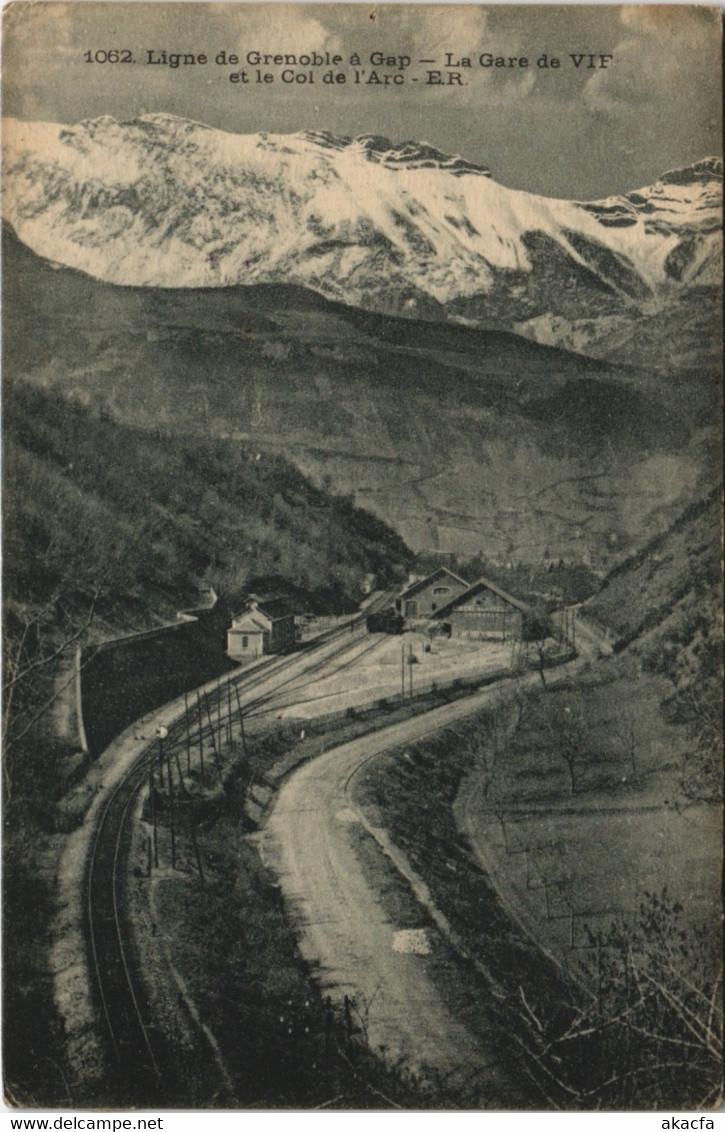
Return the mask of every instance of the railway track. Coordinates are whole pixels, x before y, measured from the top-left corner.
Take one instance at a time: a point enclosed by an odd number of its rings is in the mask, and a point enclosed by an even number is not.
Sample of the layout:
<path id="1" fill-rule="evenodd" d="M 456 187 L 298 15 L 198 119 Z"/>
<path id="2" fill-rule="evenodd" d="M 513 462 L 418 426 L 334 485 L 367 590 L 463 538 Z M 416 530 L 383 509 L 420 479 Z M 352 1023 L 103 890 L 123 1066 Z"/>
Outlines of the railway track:
<path id="1" fill-rule="evenodd" d="M 147 777 L 147 768 L 152 756 L 147 753 L 118 784 L 108 799 L 93 844 L 88 868 L 85 900 L 90 961 L 111 1055 L 112 1071 L 122 1092 L 132 1084 L 134 1100 L 150 1098 L 147 1103 L 159 1099 L 162 1093 L 167 1057 L 142 995 L 138 994 L 132 973 L 134 964 L 129 933 L 124 920 L 121 888 L 128 863 L 129 838 L 125 836 L 137 794 Z"/>
<path id="2" fill-rule="evenodd" d="M 310 697 L 300 700 L 296 694 L 320 682 L 313 679 L 295 683 L 290 692 L 278 691 L 256 703 L 251 704 L 246 714 L 249 718 L 257 718 L 277 709 L 288 707 L 295 703 L 305 703 L 316 697 Z M 338 665 L 331 671 L 324 674 L 325 678 L 335 676 L 347 670 L 380 647 L 381 643 L 386 639 L 384 634 L 376 635 L 375 639 Z"/>
<path id="3" fill-rule="evenodd" d="M 103 805 L 91 845 L 85 876 L 84 909 L 88 957 L 97 1006 L 119 1102 L 157 1106 L 176 1104 L 184 1093 L 172 1040 L 156 1021 L 139 975 L 140 957 L 136 954 L 123 892 L 130 867 L 132 820 L 139 792 L 145 787 L 158 757 L 158 741 L 145 742 L 131 768 L 114 787 Z M 167 730 L 164 746 L 167 757 L 174 757 L 181 773 L 179 755 L 192 742 L 203 748 L 220 725 L 229 724 L 232 717 L 240 720 L 274 699 L 285 688 L 304 677 L 309 685 L 314 675 L 338 661 L 346 668 L 356 660 L 345 655 L 359 647 L 368 612 L 391 601 L 387 591 L 363 614 L 321 636 L 313 650 L 268 660 L 251 670 L 235 673 L 191 702 L 198 726 L 190 727 L 190 713 L 182 710 Z"/>
<path id="4" fill-rule="evenodd" d="M 272 708 L 283 689 L 296 690 L 315 683 L 314 677 L 327 669 L 326 676 L 334 675 L 355 663 L 358 657 L 372 650 L 380 642 L 378 638 L 356 655 L 349 656 L 367 636 L 365 625 L 367 615 L 389 604 L 395 591 L 390 590 L 385 592 L 361 614 L 356 615 L 343 626 L 320 635 L 313 649 L 281 657 L 272 658 L 250 670 L 243 670 L 217 682 L 217 686 L 199 697 L 200 706 L 208 721 L 206 725 L 192 727 L 190 733 L 192 743 L 209 740 L 218 726 L 238 717 L 241 710 L 244 718 L 265 714 L 260 709 L 265 706 Z M 187 736 L 185 718 L 183 712 L 169 729 L 169 741 L 176 742 L 185 741 Z M 249 698 L 251 692 L 269 685 L 270 680 L 274 680 L 274 686 L 256 697 Z M 234 693 L 231 703 L 228 685 Z M 335 667 L 329 667 L 336 661 L 341 662 Z M 192 702 L 192 715 L 196 706 Z M 298 683 L 304 676 L 305 682 Z"/>

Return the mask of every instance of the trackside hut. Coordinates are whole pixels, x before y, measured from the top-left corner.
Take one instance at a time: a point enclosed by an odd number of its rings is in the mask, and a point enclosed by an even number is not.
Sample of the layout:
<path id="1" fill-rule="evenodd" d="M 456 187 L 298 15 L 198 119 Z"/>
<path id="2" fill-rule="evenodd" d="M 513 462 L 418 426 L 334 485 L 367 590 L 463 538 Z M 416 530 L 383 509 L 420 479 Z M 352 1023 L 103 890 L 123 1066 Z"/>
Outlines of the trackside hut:
<path id="1" fill-rule="evenodd" d="M 402 592 L 396 600 L 395 610 L 407 620 L 419 618 L 427 619 L 467 589 L 469 584 L 444 566 L 429 575 L 415 582 Z"/>
<path id="2" fill-rule="evenodd" d="M 227 654 L 231 659 L 240 661 L 251 660 L 263 655 L 264 649 L 264 637 L 268 630 L 268 623 L 250 613 L 242 613 L 233 618 L 232 624 L 227 633 Z"/>
<path id="3" fill-rule="evenodd" d="M 284 601 L 275 598 L 261 599 L 251 594 L 243 611 L 233 618 L 231 626 L 227 632 L 227 653 L 232 660 L 249 660 L 264 654 L 286 652 L 294 646 L 295 638 L 294 615 Z"/>
<path id="4" fill-rule="evenodd" d="M 548 634 L 546 621 L 529 607 L 488 580 L 481 578 L 445 605 L 434 612 L 433 619 L 449 626 L 451 636 L 478 639 L 505 640 L 535 640 L 545 638 Z"/>

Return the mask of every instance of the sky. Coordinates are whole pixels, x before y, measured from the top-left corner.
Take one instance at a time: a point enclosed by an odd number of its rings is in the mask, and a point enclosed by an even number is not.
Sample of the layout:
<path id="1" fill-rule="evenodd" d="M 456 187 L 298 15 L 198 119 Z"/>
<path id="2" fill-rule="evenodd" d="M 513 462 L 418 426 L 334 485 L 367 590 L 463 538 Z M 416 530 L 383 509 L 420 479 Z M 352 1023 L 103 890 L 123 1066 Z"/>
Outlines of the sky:
<path id="1" fill-rule="evenodd" d="M 24 2 L 4 7 L 3 114 L 11 117 L 72 123 L 106 114 L 122 121 L 162 111 L 237 133 L 325 130 L 341 135 L 380 134 L 395 141 L 420 140 L 487 166 L 498 181 L 510 187 L 557 197 L 593 199 L 651 184 L 663 173 L 721 151 L 720 8 L 685 5 L 577 5 L 321 4 Z M 259 83 L 248 53 L 342 56 L 336 66 L 260 66 L 273 80 Z M 206 54 L 208 63 L 175 67 L 148 61 L 148 52 Z M 96 52 L 127 51 L 133 63 L 97 62 Z M 482 66 L 489 58 L 528 59 L 528 66 Z M 238 65 L 214 62 L 220 51 L 239 56 Z M 345 75 L 345 82 L 323 83 L 324 73 Z M 427 83 L 428 71 L 439 71 L 442 83 Z M 294 75 L 311 73 L 314 82 L 298 82 Z M 229 81 L 244 70 L 249 81 Z M 466 57 L 472 66 L 455 65 Z"/>

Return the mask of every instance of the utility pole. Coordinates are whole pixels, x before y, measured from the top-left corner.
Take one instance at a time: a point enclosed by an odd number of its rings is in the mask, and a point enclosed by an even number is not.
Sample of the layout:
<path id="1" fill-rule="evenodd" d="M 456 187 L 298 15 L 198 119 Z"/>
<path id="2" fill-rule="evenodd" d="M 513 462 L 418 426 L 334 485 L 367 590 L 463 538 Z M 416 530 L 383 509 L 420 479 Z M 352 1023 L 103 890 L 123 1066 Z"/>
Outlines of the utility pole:
<path id="1" fill-rule="evenodd" d="M 158 766 L 159 772 L 160 788 L 163 792 L 164 786 L 164 761 L 163 740 L 160 736 L 159 739 Z"/>
<path id="2" fill-rule="evenodd" d="M 203 740 L 203 738 L 201 699 L 197 691 L 197 704 L 199 731 L 199 747 L 200 761 L 201 777 L 203 782 L 204 774 Z"/>
<path id="3" fill-rule="evenodd" d="M 185 712 L 186 736 L 187 764 L 187 775 L 189 775 L 191 770 L 191 745 L 190 730 L 189 707 L 187 691 L 184 692 Z"/>
<path id="4" fill-rule="evenodd" d="M 245 757 L 247 752 L 245 733 L 244 730 L 244 721 L 238 686 L 235 684 L 234 689 L 237 701 L 240 730 L 240 735 L 242 747 L 242 753 Z"/>
<path id="5" fill-rule="evenodd" d="M 159 726 L 156 730 L 156 734 L 159 742 L 159 768 L 160 784 L 162 791 L 164 786 L 164 740 L 168 737 L 168 732 L 167 728 L 163 726 Z"/>
<path id="6" fill-rule="evenodd" d="M 413 698 L 413 655 L 412 644 L 409 644 L 409 651 L 408 661 L 409 671 L 409 695 L 411 702 Z"/>
<path id="7" fill-rule="evenodd" d="M 156 821 L 155 800 L 155 789 L 153 773 L 153 768 L 149 769 L 149 792 L 152 827 L 152 839 L 154 864 L 157 869 L 159 867 L 158 846 Z"/>
<path id="8" fill-rule="evenodd" d="M 174 761 L 175 761 L 179 777 L 179 786 L 180 792 L 184 794 L 188 797 L 189 796 L 184 782 L 181 765 L 178 753 L 175 749 L 174 752 Z"/>
<path id="9" fill-rule="evenodd" d="M 210 727 L 213 753 L 220 783 L 222 782 L 222 774 L 218 748 L 214 730 L 214 726 L 209 703 L 208 697 L 205 697 L 205 703 Z"/>
<path id="10" fill-rule="evenodd" d="M 405 647 L 404 642 L 401 642 L 401 702 L 405 703 Z"/>
<path id="11" fill-rule="evenodd" d="M 171 844 L 172 870 L 175 870 L 176 862 L 175 835 L 174 816 L 172 772 L 171 763 L 171 756 L 167 752 L 167 767 L 169 787 L 169 808 L 170 826 Z"/>

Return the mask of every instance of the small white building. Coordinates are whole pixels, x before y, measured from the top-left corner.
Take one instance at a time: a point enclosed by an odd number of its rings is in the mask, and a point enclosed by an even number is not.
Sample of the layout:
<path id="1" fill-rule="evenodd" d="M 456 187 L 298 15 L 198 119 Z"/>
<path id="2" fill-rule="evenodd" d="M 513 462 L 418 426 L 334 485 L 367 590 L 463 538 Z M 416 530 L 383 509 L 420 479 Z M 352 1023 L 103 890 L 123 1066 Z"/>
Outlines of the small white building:
<path id="1" fill-rule="evenodd" d="M 294 615 L 283 601 L 273 597 L 266 599 L 250 595 L 244 609 L 232 619 L 231 627 L 227 631 L 227 655 L 233 660 L 243 662 L 270 653 L 283 653 L 291 650 L 295 643 Z"/>
<path id="2" fill-rule="evenodd" d="M 270 624 L 268 620 L 257 612 L 249 612 L 242 613 L 233 619 L 231 626 L 227 632 L 227 654 L 231 659 L 239 661 L 251 660 L 263 655 L 265 634 L 269 632 Z"/>

